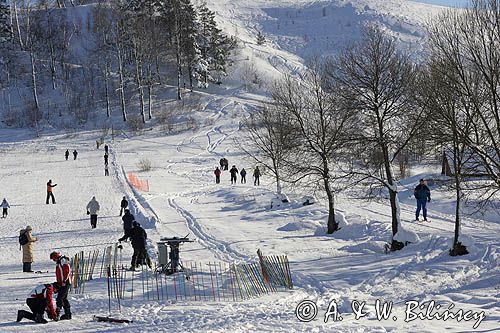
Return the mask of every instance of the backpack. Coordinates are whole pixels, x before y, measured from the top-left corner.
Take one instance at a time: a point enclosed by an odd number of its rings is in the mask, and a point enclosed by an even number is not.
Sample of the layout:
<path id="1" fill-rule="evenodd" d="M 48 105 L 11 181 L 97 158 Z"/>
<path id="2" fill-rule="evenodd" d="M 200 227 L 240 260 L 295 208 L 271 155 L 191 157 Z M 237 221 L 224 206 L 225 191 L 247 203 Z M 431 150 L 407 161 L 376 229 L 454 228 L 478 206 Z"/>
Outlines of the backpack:
<path id="1" fill-rule="evenodd" d="M 25 232 L 19 236 L 19 243 L 21 246 L 24 245 L 28 244 L 29 242 L 27 234 L 27 232 Z"/>

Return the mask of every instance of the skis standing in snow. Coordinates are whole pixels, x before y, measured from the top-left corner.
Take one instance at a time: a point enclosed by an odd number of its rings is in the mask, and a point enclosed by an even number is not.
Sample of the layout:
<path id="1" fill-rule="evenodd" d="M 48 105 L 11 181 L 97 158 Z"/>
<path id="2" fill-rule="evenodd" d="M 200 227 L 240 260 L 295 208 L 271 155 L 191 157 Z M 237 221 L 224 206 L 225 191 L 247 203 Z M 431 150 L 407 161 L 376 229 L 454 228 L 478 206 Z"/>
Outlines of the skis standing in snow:
<path id="1" fill-rule="evenodd" d="M 419 219 L 420 212 L 422 209 L 424 220 L 425 221 L 427 221 L 427 211 L 426 204 L 431 201 L 430 190 L 426 184 L 425 180 L 424 179 L 420 179 L 419 186 L 418 184 L 414 191 L 414 195 L 417 201 L 416 217 L 416 221 L 420 220 Z"/>
<path id="2" fill-rule="evenodd" d="M 68 292 L 70 287 L 72 283 L 72 278 L 70 261 L 68 257 L 62 256 L 60 252 L 55 251 L 50 254 L 50 259 L 56 263 L 56 272 L 55 270 L 58 292 L 56 302 L 57 307 L 56 312 L 57 316 L 59 316 L 62 307 L 64 310 L 64 314 L 59 318 L 62 320 L 67 320 L 71 319 L 71 307 L 67 297 Z"/>
<path id="3" fill-rule="evenodd" d="M 53 294 L 58 292 L 57 284 L 55 283 L 53 284 L 43 284 L 36 287 L 32 290 L 29 296 L 26 300 L 26 303 L 32 312 L 27 311 L 23 310 L 19 310 L 17 316 L 17 322 L 21 322 L 20 321 L 25 318 L 39 323 L 47 324 L 47 320 L 44 317 L 44 312 L 47 312 L 49 319 L 57 321 L 58 317 L 54 305 L 53 298 Z"/>
<path id="4" fill-rule="evenodd" d="M 47 183 L 47 191 L 46 204 L 49 204 L 49 198 L 53 199 L 52 200 L 52 204 L 55 204 L 55 197 L 54 197 L 52 188 L 58 185 L 56 184 L 52 184 L 52 180 L 49 180 Z"/>
<path id="5" fill-rule="evenodd" d="M 33 243 L 39 239 L 32 236 L 32 228 L 28 225 L 25 229 L 21 229 L 20 232 L 19 242 L 22 247 L 23 259 L 23 272 L 33 272 L 31 266 L 34 260 L 33 249 Z"/>
<path id="6" fill-rule="evenodd" d="M 8 208 L 10 208 L 10 206 L 7 201 L 6 198 L 3 198 L 3 200 L 1 204 L 0 203 L 0 207 L 2 207 L 2 218 L 6 218 L 8 214 Z"/>
<path id="7" fill-rule="evenodd" d="M 91 200 L 87 205 L 86 207 L 87 211 L 87 214 L 90 214 L 90 221 L 92 229 L 96 228 L 97 222 L 97 216 L 100 209 L 100 206 L 94 195 Z"/>

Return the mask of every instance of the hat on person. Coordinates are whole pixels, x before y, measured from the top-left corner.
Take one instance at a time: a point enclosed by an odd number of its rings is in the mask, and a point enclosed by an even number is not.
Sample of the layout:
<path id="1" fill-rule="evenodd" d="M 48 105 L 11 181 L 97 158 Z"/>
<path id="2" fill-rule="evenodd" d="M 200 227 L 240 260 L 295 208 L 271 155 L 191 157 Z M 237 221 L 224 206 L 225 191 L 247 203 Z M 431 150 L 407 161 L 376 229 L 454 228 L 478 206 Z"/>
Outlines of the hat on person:
<path id="1" fill-rule="evenodd" d="M 31 231 L 32 229 L 32 227 L 31 226 L 27 226 L 25 230 L 27 231 Z"/>
<path id="2" fill-rule="evenodd" d="M 57 251 L 53 251 L 52 253 L 51 251 L 50 258 L 52 260 L 54 260 L 59 258 L 60 256 L 61 258 L 61 253 Z"/>

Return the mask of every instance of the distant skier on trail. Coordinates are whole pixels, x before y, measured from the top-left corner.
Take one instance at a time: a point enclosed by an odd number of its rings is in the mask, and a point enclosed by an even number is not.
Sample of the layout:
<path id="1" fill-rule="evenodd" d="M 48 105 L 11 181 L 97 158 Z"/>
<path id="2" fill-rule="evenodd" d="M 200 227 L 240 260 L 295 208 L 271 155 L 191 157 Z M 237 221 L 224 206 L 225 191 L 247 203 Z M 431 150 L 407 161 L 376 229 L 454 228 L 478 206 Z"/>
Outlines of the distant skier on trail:
<path id="1" fill-rule="evenodd" d="M 127 234 L 133 227 L 133 223 L 135 220 L 135 218 L 133 214 L 131 214 L 129 209 L 125 209 L 124 212 L 125 212 L 123 217 L 122 217 L 124 233 Z"/>
<path id="2" fill-rule="evenodd" d="M 245 169 L 243 167 L 240 172 L 241 180 L 242 185 L 244 183 L 246 183 L 246 175 L 247 173 Z"/>
<path id="3" fill-rule="evenodd" d="M 254 181 L 254 186 L 259 186 L 260 184 L 260 178 L 261 174 L 260 170 L 258 166 L 257 165 L 253 173 Z"/>
<path id="4" fill-rule="evenodd" d="M 8 208 L 10 208 L 10 206 L 7 201 L 6 198 L 3 198 L 3 200 L 1 204 L 0 203 L 0 207 L 2 207 L 2 218 L 6 218 L 8 215 Z"/>
<path id="5" fill-rule="evenodd" d="M 235 165 L 233 165 L 230 171 L 231 177 L 231 184 L 236 184 L 237 182 L 238 169 L 237 169 Z"/>
<path id="6" fill-rule="evenodd" d="M 108 165 L 108 157 L 109 157 L 107 153 L 105 153 L 104 157 L 104 161 L 105 165 Z"/>
<path id="7" fill-rule="evenodd" d="M 66 150 L 65 155 L 65 159 L 67 162 L 69 155 L 69 150 Z"/>
<path id="8" fill-rule="evenodd" d="M 216 166 L 216 169 L 214 171 L 216 184 L 219 184 L 220 183 L 220 179 L 221 171 L 218 166 L 217 168 Z"/>
<path id="9" fill-rule="evenodd" d="M 108 153 L 109 148 L 107 144 L 104 146 L 105 152 L 106 156 Z"/>
<path id="10" fill-rule="evenodd" d="M 63 320 L 67 320 L 71 319 L 71 307 L 67 297 L 69 289 L 72 283 L 72 278 L 70 261 L 68 257 L 61 255 L 60 252 L 55 251 L 50 254 L 50 259 L 56 263 L 56 283 L 58 290 L 56 301 L 57 308 L 56 311 L 57 316 L 59 316 L 62 307 L 64 310 L 64 314 L 58 319 Z"/>
<path id="11" fill-rule="evenodd" d="M 58 318 L 54 305 L 53 295 L 58 293 L 58 287 L 56 283 L 52 284 L 43 284 L 39 285 L 33 289 L 26 300 L 26 304 L 27 304 L 31 311 L 31 312 L 24 310 L 18 310 L 17 317 L 17 322 L 19 322 L 25 318 L 33 321 L 39 323 L 45 324 L 48 322 L 44 317 L 44 313 L 46 312 L 49 319 L 56 321 L 58 320 Z"/>
<path id="12" fill-rule="evenodd" d="M 53 194 L 53 190 L 52 189 L 58 185 L 56 184 L 52 184 L 52 180 L 49 180 L 47 183 L 47 191 L 46 204 L 49 204 L 49 200 L 51 197 L 52 201 L 52 204 L 55 204 L 55 198 Z"/>
<path id="13" fill-rule="evenodd" d="M 78 153 L 75 149 L 73 152 L 74 160 L 78 159 L 77 158 Z"/>
<path id="14" fill-rule="evenodd" d="M 90 216 L 90 221 L 92 229 L 96 228 L 97 222 L 97 218 L 100 207 L 99 203 L 96 199 L 94 195 L 90 202 L 86 205 L 87 212 Z"/>
<path id="15" fill-rule="evenodd" d="M 151 262 L 149 258 L 147 253 L 146 246 L 147 233 L 140 225 L 137 221 L 133 221 L 133 228 L 127 233 L 119 239 L 119 242 L 123 241 L 130 238 L 132 246 L 134 251 L 132 257 L 130 270 L 134 271 L 140 264 L 144 264 L 145 261 L 151 269 Z"/>
<path id="16" fill-rule="evenodd" d="M 122 216 L 123 212 L 127 209 L 128 205 L 128 201 L 126 200 L 126 196 L 123 196 L 123 197 L 120 204 L 120 216 Z"/>
<path id="17" fill-rule="evenodd" d="M 31 266 L 34 260 L 33 247 L 34 242 L 38 241 L 38 238 L 32 236 L 32 229 L 30 225 L 25 228 L 20 230 L 19 239 L 20 246 L 22 247 L 23 267 L 23 272 L 33 272 L 32 268 Z"/>
<path id="18" fill-rule="evenodd" d="M 423 213 L 424 221 L 427 221 L 427 211 L 426 204 L 431 201 L 430 190 L 426 184 L 425 180 L 424 179 L 420 179 L 419 186 L 418 184 L 414 191 L 414 195 L 417 201 L 416 217 L 416 221 L 419 221 L 420 210 L 421 211 L 422 209 Z"/>

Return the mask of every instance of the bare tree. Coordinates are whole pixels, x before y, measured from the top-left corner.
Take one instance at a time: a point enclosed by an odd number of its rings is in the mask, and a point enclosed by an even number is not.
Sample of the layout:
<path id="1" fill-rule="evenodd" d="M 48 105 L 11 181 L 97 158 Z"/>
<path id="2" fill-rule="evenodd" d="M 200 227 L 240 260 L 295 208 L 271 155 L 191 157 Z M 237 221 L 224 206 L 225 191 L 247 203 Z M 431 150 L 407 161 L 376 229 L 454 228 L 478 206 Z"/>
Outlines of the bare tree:
<path id="1" fill-rule="evenodd" d="M 286 113 L 290 123 L 289 127 L 295 130 L 298 142 L 294 146 L 293 153 L 287 156 L 286 166 L 287 172 L 287 180 L 294 183 L 306 181 L 313 184 L 323 190 L 328 200 L 328 234 L 332 233 L 339 229 L 339 225 L 335 218 L 334 193 L 331 182 L 337 177 L 333 174 L 334 162 L 346 153 L 346 149 L 349 143 L 349 136 L 354 125 L 355 113 L 343 106 L 336 89 L 324 90 L 325 77 L 324 66 L 317 60 L 312 62 L 303 82 L 296 82 L 292 77 L 287 77 L 275 85 L 272 94 L 275 105 L 279 112 Z"/>
<path id="2" fill-rule="evenodd" d="M 398 51 L 394 40 L 387 36 L 378 28 L 374 26 L 367 26 L 363 33 L 362 40 L 354 44 L 343 52 L 338 59 L 330 62 L 330 73 L 332 80 L 341 86 L 340 90 L 344 101 L 350 105 L 357 113 L 359 129 L 357 133 L 357 141 L 354 168 L 350 171 L 361 179 L 374 180 L 388 190 L 390 199 L 392 220 L 392 238 L 391 250 L 399 250 L 405 245 L 394 237 L 398 232 L 401 224 L 397 177 L 394 172 L 393 165 L 397 157 L 405 148 L 418 129 L 419 119 L 423 113 L 416 108 L 414 94 L 415 83 L 417 78 L 417 70 L 410 60 L 409 56 Z"/>
<path id="3" fill-rule="evenodd" d="M 278 194 L 282 194 L 282 177 L 281 173 L 284 168 L 286 162 L 296 145 L 298 137 L 295 128 L 290 125 L 292 121 L 288 112 L 282 112 L 279 106 L 270 104 L 268 107 L 261 107 L 255 110 L 244 123 L 244 127 L 246 131 L 245 144 L 240 147 L 258 163 L 263 165 L 273 173 L 276 183 L 276 190 Z"/>
<path id="4" fill-rule="evenodd" d="M 487 174 L 491 181 L 481 187 L 483 191 L 479 205 L 483 207 L 489 204 L 491 199 L 500 192 L 500 54 L 500 0 L 473 0 L 470 8 L 459 12 L 448 11 L 443 14 L 429 26 L 430 43 L 433 56 L 448 62 L 447 72 L 442 73 L 446 79 L 452 82 L 460 95 L 470 102 L 470 107 L 464 109 L 466 116 L 472 127 L 471 132 L 464 139 L 468 147 L 480 159 L 483 172 Z"/>

